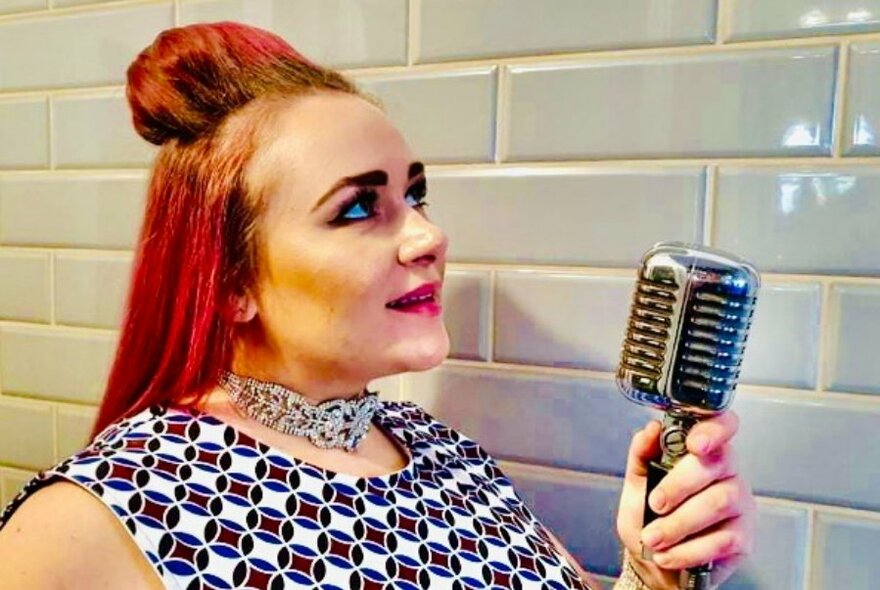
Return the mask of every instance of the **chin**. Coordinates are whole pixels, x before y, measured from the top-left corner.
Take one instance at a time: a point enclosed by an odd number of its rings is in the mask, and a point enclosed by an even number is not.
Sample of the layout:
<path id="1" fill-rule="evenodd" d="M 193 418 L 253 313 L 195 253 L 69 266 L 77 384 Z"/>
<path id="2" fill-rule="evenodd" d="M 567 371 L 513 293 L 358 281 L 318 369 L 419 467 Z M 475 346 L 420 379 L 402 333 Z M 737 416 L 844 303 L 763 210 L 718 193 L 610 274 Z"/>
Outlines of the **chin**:
<path id="1" fill-rule="evenodd" d="M 397 350 L 400 354 L 401 372 L 418 371 L 423 371 L 431 369 L 441 364 L 448 356 L 450 349 L 449 337 L 444 330 L 442 337 L 435 338 L 416 343 L 402 343 Z"/>

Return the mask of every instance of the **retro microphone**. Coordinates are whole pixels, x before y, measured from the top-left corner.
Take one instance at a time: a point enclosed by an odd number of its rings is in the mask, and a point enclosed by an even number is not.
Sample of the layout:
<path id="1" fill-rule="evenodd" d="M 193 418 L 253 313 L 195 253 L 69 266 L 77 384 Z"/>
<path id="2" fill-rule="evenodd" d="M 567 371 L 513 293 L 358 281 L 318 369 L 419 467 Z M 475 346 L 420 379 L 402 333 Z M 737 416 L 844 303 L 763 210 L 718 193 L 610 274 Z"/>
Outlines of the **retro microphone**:
<path id="1" fill-rule="evenodd" d="M 724 412 L 732 402 L 760 282 L 756 269 L 744 259 L 713 248 L 677 242 L 658 243 L 645 254 L 641 262 L 617 375 L 617 385 L 629 400 L 661 410 L 665 413 L 660 440 L 662 457 L 649 463 L 644 513 L 644 527 L 658 516 L 648 506 L 647 497 L 663 477 L 686 453 L 685 439 L 690 428 L 700 420 Z M 712 563 L 682 571 L 680 586 L 683 590 L 705 590 L 710 588 Z M 643 558 L 650 559 L 650 551 L 643 546 Z"/>

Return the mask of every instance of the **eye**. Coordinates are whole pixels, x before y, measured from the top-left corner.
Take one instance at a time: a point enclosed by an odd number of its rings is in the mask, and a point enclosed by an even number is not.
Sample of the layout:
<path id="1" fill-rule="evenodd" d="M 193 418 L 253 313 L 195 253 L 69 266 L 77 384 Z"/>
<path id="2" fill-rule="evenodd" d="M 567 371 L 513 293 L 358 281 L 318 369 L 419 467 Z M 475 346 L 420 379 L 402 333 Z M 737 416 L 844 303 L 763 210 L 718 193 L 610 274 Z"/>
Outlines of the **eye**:
<path id="1" fill-rule="evenodd" d="M 411 200 L 413 207 L 421 209 L 428 206 L 430 204 L 425 201 L 427 192 L 426 180 L 423 178 L 412 185 L 409 189 L 406 195 L 407 199 Z"/>
<path id="2" fill-rule="evenodd" d="M 343 206 L 338 216 L 334 219 L 332 223 L 339 224 L 367 219 L 375 216 L 375 204 L 378 198 L 378 194 L 374 189 L 368 188 L 361 188 L 355 195 L 353 199 Z"/>

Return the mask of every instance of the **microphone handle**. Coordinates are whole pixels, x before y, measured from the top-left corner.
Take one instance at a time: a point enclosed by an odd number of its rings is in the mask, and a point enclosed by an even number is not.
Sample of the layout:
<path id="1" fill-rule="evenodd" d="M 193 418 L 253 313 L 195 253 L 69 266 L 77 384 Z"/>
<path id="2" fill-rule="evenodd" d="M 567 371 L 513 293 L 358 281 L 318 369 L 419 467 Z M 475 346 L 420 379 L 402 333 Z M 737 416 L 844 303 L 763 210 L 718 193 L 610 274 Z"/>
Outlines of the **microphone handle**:
<path id="1" fill-rule="evenodd" d="M 648 496 L 672 467 L 683 457 L 687 454 L 686 443 L 687 434 L 698 419 L 691 415 L 670 410 L 664 414 L 663 426 L 660 437 L 662 453 L 660 461 L 649 461 L 648 469 L 643 522 L 643 528 L 659 517 L 650 507 L 648 503 Z M 711 579 L 712 563 L 702 565 L 682 570 L 680 575 L 679 586 L 682 590 L 711 590 Z M 651 560 L 653 552 L 647 547 L 642 546 L 642 559 Z"/>

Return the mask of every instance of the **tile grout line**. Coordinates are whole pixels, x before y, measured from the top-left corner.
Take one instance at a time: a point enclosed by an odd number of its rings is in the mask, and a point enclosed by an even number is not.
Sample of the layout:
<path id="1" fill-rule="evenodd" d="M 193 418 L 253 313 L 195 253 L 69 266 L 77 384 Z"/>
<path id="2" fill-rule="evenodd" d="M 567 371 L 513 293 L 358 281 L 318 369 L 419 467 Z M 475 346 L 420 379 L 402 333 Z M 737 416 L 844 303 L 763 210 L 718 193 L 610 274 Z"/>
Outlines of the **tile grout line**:
<path id="1" fill-rule="evenodd" d="M 398 397 L 399 401 L 411 401 L 409 397 L 409 392 L 408 383 L 409 379 L 407 374 L 401 374 L 398 386 Z"/>
<path id="2" fill-rule="evenodd" d="M 849 77 L 848 73 L 849 65 L 849 42 L 844 40 L 838 48 L 838 53 L 836 64 L 837 70 L 835 78 L 835 84 L 833 100 L 834 108 L 832 115 L 832 158 L 839 160 L 844 157 L 843 144 L 849 135 L 849 131 L 844 128 L 846 120 L 846 100 L 848 95 L 847 88 Z"/>
<path id="3" fill-rule="evenodd" d="M 600 381 L 614 381 L 615 372 L 584 368 L 562 367 L 532 364 L 519 364 L 510 362 L 484 361 L 449 357 L 442 362 L 445 368 L 468 371 L 480 371 L 494 373 L 501 375 L 508 373 L 521 374 L 536 378 L 544 376 L 572 379 L 592 379 Z M 783 397 L 814 403 L 820 400 L 825 403 L 859 403 L 880 409 L 880 396 L 865 393 L 817 391 L 813 389 L 792 388 L 746 383 L 740 383 L 739 387 L 745 390 L 739 394 L 758 397 L 773 396 Z"/>
<path id="4" fill-rule="evenodd" d="M 507 117 L 508 105 L 506 99 L 507 89 L 509 82 L 510 71 L 502 64 L 497 65 L 495 92 L 496 91 L 494 110 L 495 109 L 493 157 L 494 164 L 500 164 L 506 155 L 505 150 L 508 132 L 508 124 Z"/>
<path id="5" fill-rule="evenodd" d="M 97 13 L 103 10 L 118 10 L 133 7 L 168 3 L 169 0 L 115 0 L 109 8 L 106 3 L 94 2 L 86 4 L 62 7 L 55 7 L 53 2 L 47 2 L 47 8 L 23 11 L 0 15 L 0 26 L 9 22 L 41 20 L 50 17 L 60 17 L 92 12 Z"/>
<path id="6" fill-rule="evenodd" d="M 802 590 L 811 590 L 814 565 L 816 557 L 815 538 L 816 512 L 815 508 L 810 507 L 808 509 L 804 546 L 804 564 L 802 586 Z"/>
<path id="7" fill-rule="evenodd" d="M 420 12 L 419 0 L 408 0 L 407 7 L 407 20 L 408 28 L 407 32 L 406 65 L 408 69 L 415 64 L 416 58 L 415 51 L 421 36 L 420 24 L 419 20 Z"/>
<path id="8" fill-rule="evenodd" d="M 828 168 L 874 166 L 880 164 L 880 156 L 849 157 L 837 159 L 827 156 L 814 157 L 714 158 L 654 158 L 633 159 L 624 157 L 588 160 L 584 159 L 485 162 L 436 163 L 426 162 L 428 171 L 446 176 L 474 174 L 489 175 L 513 171 L 521 172 L 525 169 L 531 169 L 535 176 L 568 173 L 583 173 L 623 168 L 656 170 L 716 166 L 750 167 L 755 169 L 775 167 L 800 168 L 808 169 L 820 165 Z M 94 175 L 98 176 L 147 175 L 150 167 L 115 167 L 65 167 L 48 170 L 44 168 L 24 168 L 0 170 L 0 176 L 55 175 Z"/>
<path id="9" fill-rule="evenodd" d="M 50 306 L 49 324 L 53 326 L 57 325 L 56 304 L 56 252 L 49 252 L 49 290 Z"/>
<path id="10" fill-rule="evenodd" d="M 560 65 L 565 66 L 604 61 L 619 61 L 625 63 L 635 60 L 665 58 L 712 56 L 723 54 L 734 55 L 767 50 L 808 49 L 819 47 L 832 48 L 843 41 L 875 42 L 880 40 L 880 31 L 871 33 L 830 36 L 819 36 L 772 40 L 748 41 L 718 45 L 710 43 L 632 48 L 611 48 L 561 53 L 543 53 L 527 55 L 501 55 L 419 63 L 410 68 L 422 72 L 467 70 L 501 64 L 517 67 L 552 66 Z M 356 73 L 362 75 L 379 75 L 405 72 L 408 68 L 399 64 L 342 69 L 343 73 Z"/>
<path id="11" fill-rule="evenodd" d="M 515 459 L 498 458 L 499 464 L 503 470 L 522 474 L 584 483 L 593 482 L 611 483 L 623 481 L 623 476 L 534 463 L 530 463 Z M 857 518 L 867 519 L 873 522 L 880 522 L 880 511 L 852 508 L 757 494 L 756 497 L 761 505 L 800 510 L 817 515 L 819 512 Z"/>
<path id="12" fill-rule="evenodd" d="M 54 140 L 55 132 L 55 99 L 51 92 L 46 96 L 47 106 L 47 133 L 48 149 L 49 163 L 48 161 L 49 170 L 55 170 L 57 166 Z"/>
<path id="13" fill-rule="evenodd" d="M 59 448 L 58 423 L 58 410 L 56 406 L 50 403 L 49 406 L 51 410 L 52 431 L 53 435 L 53 447 L 52 451 L 53 455 L 53 463 L 59 461 Z"/>
<path id="14" fill-rule="evenodd" d="M 631 278 L 636 266 L 593 266 L 589 264 L 577 265 L 565 265 L 552 263 L 542 264 L 538 263 L 522 264 L 499 262 L 466 262 L 450 261 L 446 263 L 450 270 L 506 271 L 519 270 L 548 274 L 565 273 L 582 276 L 614 278 Z M 30 245 L 22 244 L 0 244 L 0 252 L 15 253 L 43 253 L 72 254 L 80 256 L 107 257 L 120 260 L 132 260 L 135 251 L 129 248 L 59 246 L 51 244 Z M 762 280 L 771 285 L 786 283 L 818 283 L 829 282 L 853 285 L 880 286 L 880 276 L 856 275 L 830 275 L 796 274 L 780 272 L 762 272 Z"/>
<path id="15" fill-rule="evenodd" d="M 729 2 L 726 0 L 717 0 L 716 5 L 716 16 L 715 39 L 714 41 L 715 45 L 722 45 L 726 44 L 728 35 L 729 23 L 728 23 L 730 15 L 729 10 Z"/>
<path id="16" fill-rule="evenodd" d="M 708 165 L 704 171 L 705 176 L 702 230 L 702 243 L 708 246 L 714 246 L 715 212 L 715 208 L 718 179 L 718 165 Z"/>
<path id="17" fill-rule="evenodd" d="M 817 358 L 815 392 L 820 393 L 826 390 L 827 373 L 829 369 L 829 363 L 834 357 L 831 347 L 831 338 L 836 330 L 836 326 L 832 327 L 829 322 L 831 314 L 830 308 L 831 302 L 831 280 L 824 280 L 821 285 L 818 333 L 818 348 L 816 352 Z"/>
<path id="18" fill-rule="evenodd" d="M 421 0 L 410 0 L 407 4 L 407 20 L 408 28 L 406 38 L 406 61 L 407 69 L 412 67 L 420 56 L 416 55 L 416 49 L 422 41 L 422 23 L 421 19 L 422 13 L 422 9 Z"/>
<path id="19" fill-rule="evenodd" d="M 487 362 L 493 362 L 495 357 L 495 318 L 496 300 L 497 278 L 497 270 L 489 270 L 489 294 L 487 306 L 486 341 L 486 352 Z"/>

